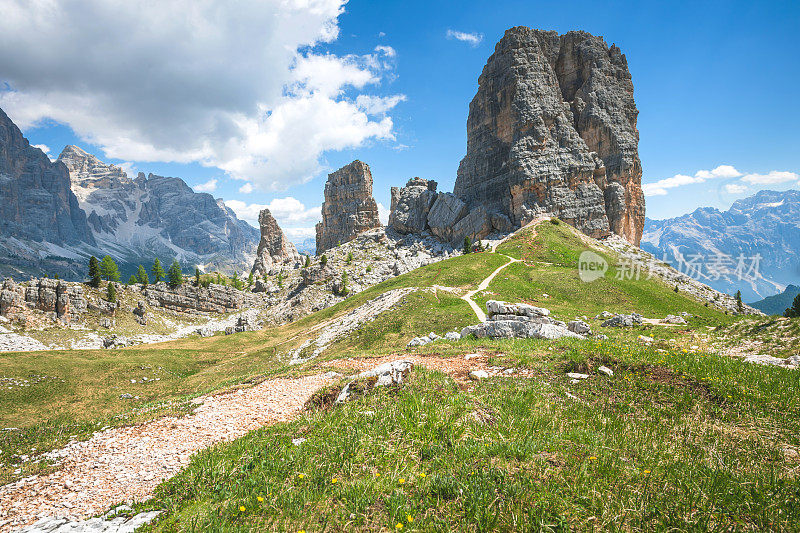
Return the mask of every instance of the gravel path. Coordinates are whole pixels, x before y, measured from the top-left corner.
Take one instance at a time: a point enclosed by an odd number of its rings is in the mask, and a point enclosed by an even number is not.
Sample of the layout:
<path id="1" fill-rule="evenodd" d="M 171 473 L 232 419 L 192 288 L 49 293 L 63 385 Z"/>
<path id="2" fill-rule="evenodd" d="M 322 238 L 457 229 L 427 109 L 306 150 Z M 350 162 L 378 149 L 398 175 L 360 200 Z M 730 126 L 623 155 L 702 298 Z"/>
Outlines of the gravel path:
<path id="1" fill-rule="evenodd" d="M 201 398 L 202 404 L 190 415 L 181 418 L 169 417 L 136 426 L 113 429 L 97 433 L 88 441 L 76 442 L 49 455 L 61 461 L 62 469 L 45 476 L 27 478 L 0 488 L 0 531 L 5 532 L 30 524 L 43 517 L 64 517 L 75 521 L 103 512 L 119 501 L 142 501 L 151 496 L 154 489 L 161 481 L 174 475 L 188 463 L 192 454 L 219 442 L 232 440 L 260 427 L 292 419 L 315 390 L 331 382 L 329 377 L 318 375 L 296 379 L 275 379 L 232 393 Z"/>

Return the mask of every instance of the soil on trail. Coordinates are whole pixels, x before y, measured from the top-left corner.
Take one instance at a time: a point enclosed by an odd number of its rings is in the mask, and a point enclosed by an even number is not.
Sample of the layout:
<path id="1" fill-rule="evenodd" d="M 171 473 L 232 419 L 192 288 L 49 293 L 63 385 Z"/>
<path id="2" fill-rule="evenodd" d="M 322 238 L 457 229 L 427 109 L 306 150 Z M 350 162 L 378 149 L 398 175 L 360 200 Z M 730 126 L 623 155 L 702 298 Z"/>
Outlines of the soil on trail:
<path id="1" fill-rule="evenodd" d="M 28 478 L 0 487 L 0 532 L 12 531 L 46 516 L 79 520 L 101 513 L 119 502 L 143 501 L 151 497 L 156 486 L 188 464 L 192 454 L 220 442 L 233 440 L 254 429 L 293 419 L 316 391 L 333 382 L 335 378 L 320 374 L 293 379 L 281 378 L 264 381 L 250 388 L 199 398 L 199 407 L 191 414 L 181 417 L 166 417 L 135 426 L 111 429 L 97 433 L 87 441 L 76 442 L 48 455 L 60 460 L 60 469 L 50 474 Z M 379 358 L 357 358 L 329 361 L 327 365 L 359 371 L 373 368 L 385 362 L 407 360 L 430 369 L 446 372 L 459 381 L 466 381 L 471 370 L 489 370 L 490 374 L 500 373 L 495 369 L 486 369 L 487 355 L 477 354 L 447 358 L 398 354 Z"/>

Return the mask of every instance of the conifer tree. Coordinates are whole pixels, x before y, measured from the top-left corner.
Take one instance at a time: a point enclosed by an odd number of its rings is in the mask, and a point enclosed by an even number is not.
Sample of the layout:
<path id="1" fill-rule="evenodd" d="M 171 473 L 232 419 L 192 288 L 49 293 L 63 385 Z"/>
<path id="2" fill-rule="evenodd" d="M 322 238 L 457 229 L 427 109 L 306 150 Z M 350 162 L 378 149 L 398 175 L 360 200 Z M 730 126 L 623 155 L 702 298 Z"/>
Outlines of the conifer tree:
<path id="1" fill-rule="evenodd" d="M 201 283 L 200 278 L 200 273 L 199 269 L 196 265 L 195 272 L 195 285 L 196 287 L 200 287 Z"/>
<path id="2" fill-rule="evenodd" d="M 160 282 L 165 277 L 165 273 L 161 264 L 160 259 L 156 258 L 151 269 L 152 274 L 156 283 Z"/>
<path id="3" fill-rule="evenodd" d="M 141 265 L 139 265 L 137 273 L 137 278 L 138 282 L 145 286 L 147 286 L 149 282 L 149 278 L 146 269 Z"/>
<path id="4" fill-rule="evenodd" d="M 112 258 L 107 254 L 103 259 L 100 264 L 100 271 L 102 276 L 108 281 L 119 281 L 120 277 L 120 273 L 118 268 L 116 264 Z"/>
<path id="5" fill-rule="evenodd" d="M 169 285 L 172 289 L 179 287 L 183 282 L 182 270 L 178 261 L 174 260 L 168 270 L 167 276 Z"/>
<path id="6" fill-rule="evenodd" d="M 796 318 L 800 317 L 800 293 L 794 298 L 792 306 L 786 309 L 784 316 L 788 318 Z"/>
<path id="7" fill-rule="evenodd" d="M 129 287 L 130 286 L 135 285 L 138 281 L 137 277 L 133 274 L 132 273 L 127 283 Z"/>
<path id="8" fill-rule="evenodd" d="M 89 281 L 89 285 L 96 288 L 100 286 L 102 278 L 100 270 L 100 264 L 95 256 L 91 256 L 88 267 Z"/>
<path id="9" fill-rule="evenodd" d="M 744 309 L 740 290 L 737 290 L 735 296 L 737 308 L 738 313 L 742 313 Z"/>
<path id="10" fill-rule="evenodd" d="M 115 303 L 116 301 L 116 290 L 115 283 L 111 281 L 108 285 L 107 292 L 107 300 L 110 302 Z"/>

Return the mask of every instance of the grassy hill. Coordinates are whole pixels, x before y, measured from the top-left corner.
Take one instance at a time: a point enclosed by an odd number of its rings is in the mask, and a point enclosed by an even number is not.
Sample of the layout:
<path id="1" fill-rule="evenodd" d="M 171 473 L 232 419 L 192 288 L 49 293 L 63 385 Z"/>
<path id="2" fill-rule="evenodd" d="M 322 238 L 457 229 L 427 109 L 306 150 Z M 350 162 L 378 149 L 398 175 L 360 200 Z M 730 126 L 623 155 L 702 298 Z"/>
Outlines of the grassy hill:
<path id="1" fill-rule="evenodd" d="M 101 425 L 117 425 L 190 409 L 188 399 L 210 391 L 245 386 L 265 378 L 342 369 L 337 358 L 413 354 L 450 358 L 478 352 L 489 356 L 491 364 L 515 370 L 509 375 L 470 384 L 418 366 L 406 388 L 375 393 L 345 405 L 309 410 L 296 421 L 272 426 L 198 454 L 184 472 L 161 486 L 155 499 L 138 507 L 169 511 L 151 530 L 164 531 L 328 530 L 459 531 L 728 529 L 733 530 L 791 530 L 800 520 L 800 486 L 796 480 L 800 445 L 800 380 L 796 372 L 749 364 L 713 353 L 720 342 L 716 331 L 734 332 L 739 319 L 719 313 L 656 279 L 617 280 L 614 253 L 597 248 L 612 266 L 604 279 L 582 284 L 577 275 L 578 254 L 592 244 L 566 225 L 542 224 L 503 243 L 495 253 L 471 254 L 436 263 L 392 279 L 290 325 L 257 332 L 180 341 L 121 350 L 0 355 L 0 376 L 51 376 L 28 387 L 0 388 L 0 424 L 22 430 L 0 434 L 4 479 L 50 468 L 44 463 L 14 475 L 17 456 L 33 446 L 41 450 L 61 445 L 72 435 L 85 436 Z M 440 334 L 478 322 L 461 295 L 508 261 L 506 256 L 522 260 L 505 268 L 474 300 L 482 304 L 489 299 L 526 302 L 549 308 L 560 320 L 607 311 L 638 312 L 653 319 L 685 311 L 693 315 L 686 326 L 669 327 L 647 324 L 628 330 L 603 329 L 609 340 L 469 340 L 435 343 L 411 350 L 404 348 L 411 338 L 434 331 Z M 417 286 L 396 305 L 333 343 L 316 359 L 289 367 L 287 354 L 317 334 L 318 329 L 388 291 Z M 591 376 L 574 385 L 565 374 L 574 370 Z M 613 377 L 597 374 L 600 364 L 614 369 Z M 120 400 L 122 391 L 137 395 L 139 400 Z M 639 334 L 655 338 L 652 344 L 638 342 Z M 308 439 L 299 447 L 291 443 L 298 435 Z M 599 333 L 599 321 L 588 319 Z"/>

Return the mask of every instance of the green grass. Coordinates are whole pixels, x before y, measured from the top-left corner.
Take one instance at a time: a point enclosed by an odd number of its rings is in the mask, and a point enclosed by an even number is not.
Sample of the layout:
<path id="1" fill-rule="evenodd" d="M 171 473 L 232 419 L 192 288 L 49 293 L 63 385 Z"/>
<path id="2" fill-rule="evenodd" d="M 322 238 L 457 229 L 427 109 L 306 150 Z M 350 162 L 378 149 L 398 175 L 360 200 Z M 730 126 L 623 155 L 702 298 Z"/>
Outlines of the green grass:
<path id="1" fill-rule="evenodd" d="M 545 346 L 540 340 L 498 344 L 497 348 L 510 348 L 507 358 L 536 371 L 534 379 L 495 378 L 464 389 L 442 374 L 416 370 L 413 381 L 401 390 L 383 391 L 329 410 L 310 412 L 297 421 L 257 431 L 237 441 L 200 453 L 183 473 L 160 487 L 156 499 L 145 507 L 168 510 L 167 517 L 151 528 L 157 531 L 254 531 L 259 530 L 318 531 L 399 529 L 418 531 L 663 530 L 793 530 L 800 517 L 800 487 L 795 478 L 797 461 L 784 454 L 784 446 L 798 446 L 799 408 L 775 409 L 800 391 L 796 375 L 783 370 L 746 365 L 737 360 L 675 352 L 665 355 L 635 346 L 565 342 L 548 344 L 552 351 L 547 357 L 531 356 Z M 571 369 L 593 373 L 589 381 L 573 386 L 564 374 Z M 594 373 L 601 362 L 618 370 L 611 379 Z M 301 436 L 308 441 L 294 447 L 290 439 Z M 566 397 L 566 390 L 580 398 L 576 401 Z"/>

